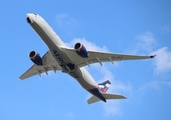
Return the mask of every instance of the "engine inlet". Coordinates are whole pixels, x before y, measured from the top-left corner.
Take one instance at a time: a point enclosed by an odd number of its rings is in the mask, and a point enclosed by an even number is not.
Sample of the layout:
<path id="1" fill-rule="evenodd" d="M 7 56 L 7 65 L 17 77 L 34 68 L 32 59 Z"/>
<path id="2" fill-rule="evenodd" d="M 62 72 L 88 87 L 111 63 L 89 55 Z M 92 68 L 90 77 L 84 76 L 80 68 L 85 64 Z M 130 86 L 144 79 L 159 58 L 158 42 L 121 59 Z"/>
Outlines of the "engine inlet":
<path id="1" fill-rule="evenodd" d="M 29 24 L 33 23 L 31 19 L 28 17 L 27 16 L 26 20 Z"/>
<path id="2" fill-rule="evenodd" d="M 74 47 L 75 49 L 79 49 L 81 45 L 81 43 L 76 43 Z"/>
<path id="3" fill-rule="evenodd" d="M 35 51 L 31 51 L 29 55 L 30 58 L 33 58 L 36 54 L 36 52 Z"/>

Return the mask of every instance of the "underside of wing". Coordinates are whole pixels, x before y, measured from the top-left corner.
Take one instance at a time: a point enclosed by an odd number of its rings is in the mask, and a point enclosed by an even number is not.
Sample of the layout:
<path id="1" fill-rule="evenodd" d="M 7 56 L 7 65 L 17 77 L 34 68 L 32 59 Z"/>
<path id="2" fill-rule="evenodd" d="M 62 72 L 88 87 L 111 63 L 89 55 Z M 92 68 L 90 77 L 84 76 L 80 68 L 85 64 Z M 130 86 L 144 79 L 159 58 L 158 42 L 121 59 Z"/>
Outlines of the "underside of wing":
<path id="1" fill-rule="evenodd" d="M 49 70 L 50 72 L 52 69 L 55 73 L 57 70 L 62 70 L 61 66 L 60 66 L 51 54 L 52 53 L 48 52 L 42 57 L 43 65 L 41 66 L 39 66 L 35 64 L 30 68 L 22 75 L 20 77 L 21 80 L 28 78 L 35 75 L 40 75 L 41 77 L 41 73 L 44 73 L 44 71 L 47 75 Z"/>
<path id="2" fill-rule="evenodd" d="M 67 48 L 63 48 L 63 50 L 74 64 L 79 67 L 81 67 L 95 63 L 100 63 L 102 66 L 102 62 L 110 62 L 114 63 L 114 61 L 129 60 L 147 59 L 153 58 L 155 56 L 142 56 L 134 55 L 120 54 L 116 54 L 104 52 L 88 51 L 89 55 L 87 58 L 84 58 L 80 56 L 77 54 L 76 53 L 74 49 Z"/>

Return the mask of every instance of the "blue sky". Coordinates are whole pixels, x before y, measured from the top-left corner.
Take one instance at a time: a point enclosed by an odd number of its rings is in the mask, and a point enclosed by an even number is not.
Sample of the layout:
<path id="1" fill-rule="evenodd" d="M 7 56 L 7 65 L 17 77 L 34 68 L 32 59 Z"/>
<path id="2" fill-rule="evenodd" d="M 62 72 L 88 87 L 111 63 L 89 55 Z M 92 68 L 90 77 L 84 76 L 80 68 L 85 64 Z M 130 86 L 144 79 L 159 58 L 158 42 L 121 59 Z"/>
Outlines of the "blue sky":
<path id="1" fill-rule="evenodd" d="M 84 1 L 74 0 L 50 0 L 0 0 L 0 20 L 1 40 L 0 49 L 1 53 L 0 88 L 0 120 L 7 120 L 15 119 L 20 120 L 48 120 L 65 119 L 74 120 L 87 119 L 130 120 L 137 119 L 142 120 L 149 119 L 162 120 L 171 120 L 170 110 L 171 112 L 171 35 L 171 0 L 133 0 L 129 1 L 125 0 L 120 1 L 116 0 L 100 1 L 92 1 L 88 0 Z M 41 78 L 38 75 L 20 82 L 19 76 L 29 68 L 33 64 L 28 57 L 28 53 L 32 50 L 37 50 L 42 56 L 48 49 L 47 47 L 33 30 L 26 22 L 26 14 L 30 12 L 35 12 L 42 16 L 50 25 L 67 45 L 71 47 L 78 41 L 83 43 L 87 49 L 117 53 L 145 55 L 157 54 L 156 58 L 149 60 L 115 62 L 115 66 L 110 63 L 104 63 L 102 68 L 99 64 L 92 65 L 86 68 L 92 75 L 97 82 L 104 81 L 108 79 L 113 83 L 108 92 L 126 95 L 127 99 L 123 100 L 108 101 L 107 103 L 99 102 L 88 106 L 86 101 L 91 95 L 87 92 L 72 78 L 68 75 L 61 72 L 53 73 L 51 71 L 47 77 L 44 73 Z"/>

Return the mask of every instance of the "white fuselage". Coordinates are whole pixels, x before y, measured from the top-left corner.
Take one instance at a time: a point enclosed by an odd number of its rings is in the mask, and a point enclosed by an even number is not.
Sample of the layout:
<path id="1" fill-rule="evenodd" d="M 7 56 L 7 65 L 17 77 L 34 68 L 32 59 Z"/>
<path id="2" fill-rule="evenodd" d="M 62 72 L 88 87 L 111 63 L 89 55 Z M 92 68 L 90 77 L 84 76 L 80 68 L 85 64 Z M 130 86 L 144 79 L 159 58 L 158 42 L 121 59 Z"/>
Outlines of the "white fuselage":
<path id="1" fill-rule="evenodd" d="M 82 87 L 88 91 L 89 91 L 92 89 L 97 89 L 98 87 L 97 83 L 95 81 L 91 75 L 89 73 L 84 67 L 80 68 L 79 69 L 76 65 L 75 67 L 74 65 L 67 55 L 59 48 L 62 48 L 67 47 L 59 37 L 54 31 L 42 17 L 37 14 L 32 13 L 28 13 L 30 14 L 27 14 L 27 22 L 29 19 L 29 22 L 31 26 L 35 31 L 38 34 L 48 47 L 51 52 L 51 53 L 59 64 L 63 69 L 63 72 L 67 73 L 78 81 Z"/>

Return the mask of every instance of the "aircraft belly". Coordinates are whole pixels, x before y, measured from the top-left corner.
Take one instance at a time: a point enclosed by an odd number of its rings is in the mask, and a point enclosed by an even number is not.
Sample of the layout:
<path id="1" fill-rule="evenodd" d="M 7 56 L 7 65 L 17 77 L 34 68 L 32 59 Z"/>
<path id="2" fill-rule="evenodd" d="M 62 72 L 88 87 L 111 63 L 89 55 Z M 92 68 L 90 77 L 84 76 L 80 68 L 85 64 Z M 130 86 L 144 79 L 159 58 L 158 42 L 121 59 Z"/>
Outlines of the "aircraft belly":
<path id="1" fill-rule="evenodd" d="M 39 36 L 45 43 L 48 47 L 52 49 L 56 47 L 55 46 L 54 43 L 50 40 L 49 36 L 44 32 L 40 26 L 35 23 L 31 25 L 32 27 Z"/>
<path id="2" fill-rule="evenodd" d="M 48 24 L 41 21 L 37 21 L 39 20 L 35 21 L 32 25 L 31 23 L 31 26 L 35 31 L 41 38 L 49 48 L 50 49 L 54 49 L 58 46 L 65 46 L 65 45 L 60 38 L 56 34 L 51 27 L 47 25 Z"/>
<path id="3" fill-rule="evenodd" d="M 68 74 L 77 80 L 80 85 L 85 89 L 88 90 L 93 89 L 98 87 L 97 83 L 95 81 L 92 77 L 84 67 L 80 68 L 77 68 L 73 70 L 69 73 Z"/>

